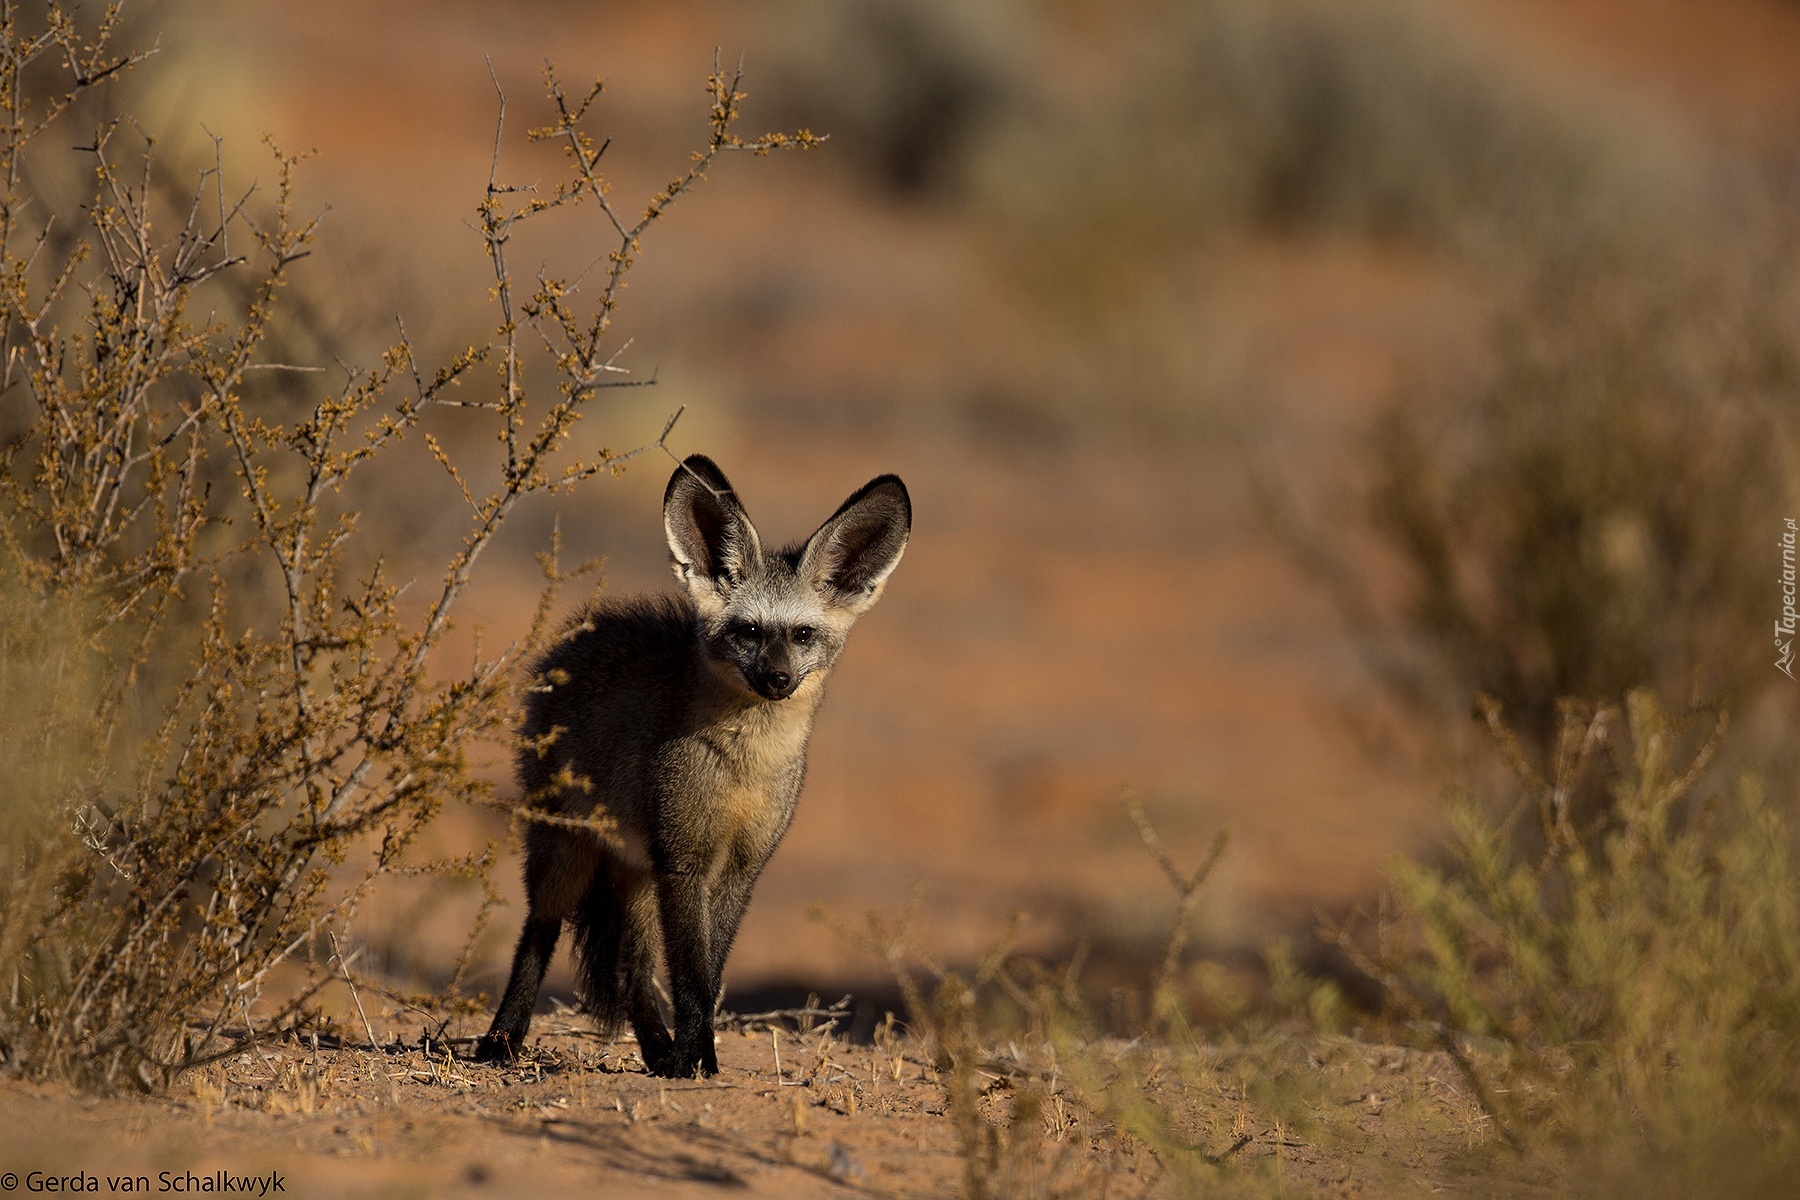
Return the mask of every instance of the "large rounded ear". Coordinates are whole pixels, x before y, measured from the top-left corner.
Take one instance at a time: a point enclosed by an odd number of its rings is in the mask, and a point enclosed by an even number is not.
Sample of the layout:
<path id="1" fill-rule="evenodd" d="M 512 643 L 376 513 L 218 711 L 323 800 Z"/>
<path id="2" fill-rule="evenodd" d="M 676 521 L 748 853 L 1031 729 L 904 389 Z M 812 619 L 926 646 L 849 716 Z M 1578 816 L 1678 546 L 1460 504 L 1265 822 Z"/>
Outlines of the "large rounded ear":
<path id="1" fill-rule="evenodd" d="M 707 596 L 721 596 L 742 581 L 751 566 L 762 554 L 760 539 L 726 477 L 708 457 L 696 454 L 685 459 L 674 472 L 665 491 L 664 522 L 675 578 L 697 601 Z"/>
<path id="2" fill-rule="evenodd" d="M 871 481 L 847 500 L 804 545 L 799 567 L 800 576 L 818 590 L 826 601 L 860 615 L 877 601 L 887 578 L 901 558 L 910 533 L 911 511 L 908 489 L 896 475 L 883 475 Z"/>

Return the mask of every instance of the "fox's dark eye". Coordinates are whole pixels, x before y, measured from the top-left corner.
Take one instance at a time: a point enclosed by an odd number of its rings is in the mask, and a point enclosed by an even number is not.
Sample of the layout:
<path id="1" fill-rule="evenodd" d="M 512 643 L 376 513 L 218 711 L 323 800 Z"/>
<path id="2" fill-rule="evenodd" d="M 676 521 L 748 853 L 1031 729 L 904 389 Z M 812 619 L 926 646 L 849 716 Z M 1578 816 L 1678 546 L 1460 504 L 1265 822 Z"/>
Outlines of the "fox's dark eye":
<path id="1" fill-rule="evenodd" d="M 792 632 L 792 639 L 795 644 L 802 645 L 809 644 L 813 638 L 815 630 L 809 626 L 798 626 Z"/>
<path id="2" fill-rule="evenodd" d="M 761 627 L 757 622 L 749 621 L 739 621 L 734 623 L 730 632 L 736 637 L 747 640 L 759 640 L 762 633 Z"/>

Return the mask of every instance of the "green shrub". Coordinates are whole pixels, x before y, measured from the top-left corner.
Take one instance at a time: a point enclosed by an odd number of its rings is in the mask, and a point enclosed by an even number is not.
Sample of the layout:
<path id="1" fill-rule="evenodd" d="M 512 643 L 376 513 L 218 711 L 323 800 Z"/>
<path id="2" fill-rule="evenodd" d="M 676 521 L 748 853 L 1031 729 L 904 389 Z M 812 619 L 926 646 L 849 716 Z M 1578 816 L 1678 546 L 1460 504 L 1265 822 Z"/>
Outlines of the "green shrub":
<path id="1" fill-rule="evenodd" d="M 1683 1196 L 1775 1194 L 1800 1150 L 1800 869 L 1791 832 L 1751 778 L 1740 781 L 1729 803 L 1695 793 L 1723 733 L 1723 721 L 1699 730 L 1669 719 L 1650 690 L 1638 690 L 1621 707 L 1569 705 L 1542 772 L 1490 711 L 1495 728 L 1521 773 L 1522 793 L 1510 816 L 1495 821 L 1465 797 L 1454 809 L 1451 868 L 1403 864 L 1396 876 L 1397 911 L 1380 932 L 1374 956 L 1355 949 L 1400 1009 L 1448 1045 L 1481 1048 L 1481 1062 L 1460 1058 L 1493 1117 L 1520 1148 L 1552 1165 L 1581 1192 Z M 1613 804 L 1596 817 L 1578 821 L 1568 799 L 1589 773 L 1602 775 Z M 1508 824 L 1519 819 L 1539 824 L 1541 850 L 1521 854 Z"/>

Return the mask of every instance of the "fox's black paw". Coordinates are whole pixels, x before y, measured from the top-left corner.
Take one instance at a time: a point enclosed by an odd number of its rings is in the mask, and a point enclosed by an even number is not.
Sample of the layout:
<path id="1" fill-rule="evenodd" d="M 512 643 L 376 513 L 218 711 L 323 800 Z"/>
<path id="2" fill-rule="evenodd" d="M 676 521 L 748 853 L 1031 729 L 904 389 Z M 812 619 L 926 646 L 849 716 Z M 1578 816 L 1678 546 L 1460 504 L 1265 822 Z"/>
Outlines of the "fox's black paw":
<path id="1" fill-rule="evenodd" d="M 687 1079 L 712 1077 L 720 1073 L 716 1062 L 698 1058 L 683 1060 L 672 1057 L 660 1064 L 650 1069 L 650 1074 L 672 1079 Z"/>
<path id="2" fill-rule="evenodd" d="M 720 1073 L 716 1058 L 710 1053 L 685 1055 L 672 1052 L 646 1061 L 646 1066 L 649 1074 L 674 1079 L 689 1079 L 697 1077 L 710 1077 Z"/>
<path id="3" fill-rule="evenodd" d="M 511 1035 L 490 1033 L 478 1040 L 474 1053 L 475 1061 L 504 1063 L 513 1061 L 517 1057 L 518 1047 Z"/>
<path id="4" fill-rule="evenodd" d="M 658 1021 L 654 1026 L 646 1022 L 634 1027 L 639 1053 L 649 1074 L 672 1078 L 675 1055 L 674 1041 Z"/>
<path id="5" fill-rule="evenodd" d="M 708 1029 L 703 1039 L 683 1039 L 672 1044 L 666 1058 L 658 1064 L 650 1065 L 651 1073 L 671 1078 L 711 1077 L 719 1073 L 712 1031 Z"/>

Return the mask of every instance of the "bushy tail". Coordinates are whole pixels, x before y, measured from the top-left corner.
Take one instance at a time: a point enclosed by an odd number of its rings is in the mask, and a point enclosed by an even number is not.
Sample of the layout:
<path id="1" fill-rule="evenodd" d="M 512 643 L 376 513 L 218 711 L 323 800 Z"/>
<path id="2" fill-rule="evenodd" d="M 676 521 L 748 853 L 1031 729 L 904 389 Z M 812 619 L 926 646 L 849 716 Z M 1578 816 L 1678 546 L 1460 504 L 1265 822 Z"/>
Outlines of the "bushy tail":
<path id="1" fill-rule="evenodd" d="M 602 1034 L 613 1035 L 629 1018 L 629 961 L 621 954 L 627 936 L 625 912 L 611 882 L 603 871 L 598 872 L 583 899 L 575 923 L 575 949 L 581 977 L 580 989 L 583 1002 Z"/>

